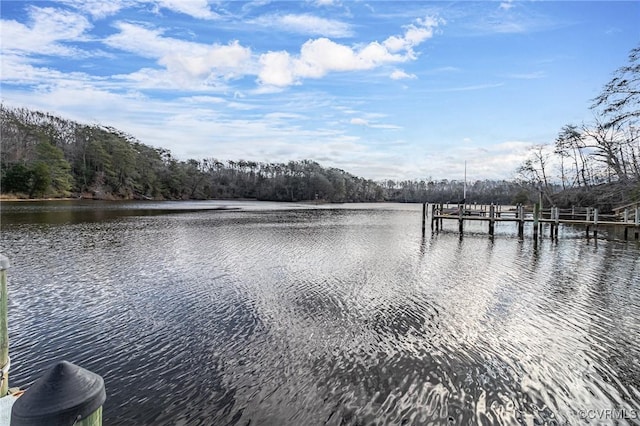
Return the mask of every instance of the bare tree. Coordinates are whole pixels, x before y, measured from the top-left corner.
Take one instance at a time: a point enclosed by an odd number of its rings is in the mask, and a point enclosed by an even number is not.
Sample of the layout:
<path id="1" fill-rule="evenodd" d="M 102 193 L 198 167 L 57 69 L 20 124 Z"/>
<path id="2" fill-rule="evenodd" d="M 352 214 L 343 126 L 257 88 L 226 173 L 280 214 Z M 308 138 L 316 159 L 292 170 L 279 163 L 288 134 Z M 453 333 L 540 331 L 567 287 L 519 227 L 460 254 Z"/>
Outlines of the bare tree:
<path id="1" fill-rule="evenodd" d="M 606 118 L 603 124 L 607 127 L 626 122 L 633 124 L 640 118 L 640 45 L 630 51 L 629 58 L 629 64 L 620 68 L 615 72 L 614 76 L 604 87 L 600 95 L 593 100 L 592 109 L 598 109 L 602 108 L 601 113 Z"/>

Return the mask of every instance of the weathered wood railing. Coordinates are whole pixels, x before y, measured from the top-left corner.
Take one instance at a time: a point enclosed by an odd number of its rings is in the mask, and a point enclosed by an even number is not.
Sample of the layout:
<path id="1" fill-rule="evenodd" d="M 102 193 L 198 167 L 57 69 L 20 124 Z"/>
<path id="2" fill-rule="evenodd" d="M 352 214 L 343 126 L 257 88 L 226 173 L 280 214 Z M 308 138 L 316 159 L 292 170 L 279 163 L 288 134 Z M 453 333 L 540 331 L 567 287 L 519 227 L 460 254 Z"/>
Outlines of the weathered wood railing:
<path id="1" fill-rule="evenodd" d="M 625 241 L 630 238 L 629 232 L 633 231 L 634 240 L 638 240 L 640 236 L 640 207 L 630 208 L 625 209 L 616 214 L 603 214 L 596 208 L 587 207 L 581 208 L 561 209 L 555 206 L 545 209 L 539 209 L 538 204 L 534 205 L 533 209 L 529 209 L 522 205 L 518 205 L 508 208 L 504 206 L 491 204 L 487 205 L 467 204 L 459 204 L 453 205 L 441 203 L 430 204 L 431 208 L 427 208 L 428 204 L 424 202 L 422 211 L 423 213 L 422 228 L 424 232 L 427 216 L 431 213 L 431 230 L 437 232 L 443 229 L 443 220 L 458 220 L 458 231 L 463 234 L 465 221 L 479 221 L 488 223 L 489 235 L 494 235 L 496 222 L 517 222 L 519 238 L 524 238 L 524 223 L 533 223 L 533 238 L 537 240 L 542 231 L 542 224 L 550 224 L 550 234 L 552 238 L 558 238 L 558 232 L 560 224 L 573 225 L 581 225 L 585 227 L 587 238 L 593 233 L 594 238 L 597 238 L 599 227 L 608 226 L 622 228 Z"/>

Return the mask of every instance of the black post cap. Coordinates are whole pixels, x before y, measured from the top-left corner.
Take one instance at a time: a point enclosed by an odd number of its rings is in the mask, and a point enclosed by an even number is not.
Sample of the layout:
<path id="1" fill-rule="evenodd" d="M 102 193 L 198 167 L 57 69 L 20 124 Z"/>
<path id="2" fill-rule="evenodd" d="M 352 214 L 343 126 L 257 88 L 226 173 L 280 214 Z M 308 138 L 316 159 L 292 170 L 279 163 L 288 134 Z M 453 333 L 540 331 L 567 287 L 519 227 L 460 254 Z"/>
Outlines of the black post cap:
<path id="1" fill-rule="evenodd" d="M 85 369 L 66 361 L 61 361 L 51 368 L 39 379 L 19 398 L 15 402 L 12 408 L 11 419 L 11 426 L 71 426 L 77 421 L 85 418 L 101 407 L 106 399 L 106 393 L 102 377 Z"/>

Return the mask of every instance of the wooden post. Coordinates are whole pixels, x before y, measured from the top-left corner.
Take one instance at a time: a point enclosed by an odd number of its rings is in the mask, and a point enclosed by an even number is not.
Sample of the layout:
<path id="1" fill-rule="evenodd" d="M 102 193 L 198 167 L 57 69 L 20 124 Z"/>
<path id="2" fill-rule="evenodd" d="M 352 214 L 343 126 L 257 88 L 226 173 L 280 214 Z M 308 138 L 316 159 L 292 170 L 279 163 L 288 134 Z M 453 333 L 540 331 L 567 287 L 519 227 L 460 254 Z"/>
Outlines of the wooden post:
<path id="1" fill-rule="evenodd" d="M 496 209 L 495 205 L 492 203 L 489 208 L 489 235 L 492 236 L 494 235 Z"/>
<path id="2" fill-rule="evenodd" d="M 518 233 L 519 240 L 520 239 L 524 239 L 524 211 L 524 206 L 521 204 L 518 209 L 519 211 Z"/>
<path id="3" fill-rule="evenodd" d="M 444 208 L 444 203 L 440 203 L 440 216 L 444 215 L 443 214 Z M 439 229 L 443 229 L 443 220 L 441 217 L 439 220 Z"/>
<path id="4" fill-rule="evenodd" d="M 458 204 L 458 215 L 459 229 L 459 233 L 462 234 L 463 234 L 463 214 L 464 204 Z"/>
<path id="5" fill-rule="evenodd" d="M 575 219 L 575 205 L 572 205 L 572 209 L 571 216 L 572 219 Z"/>
<path id="6" fill-rule="evenodd" d="M 533 220 L 533 238 L 537 243 L 538 237 L 539 217 L 539 210 L 540 206 L 537 202 L 534 206 L 534 210 L 533 215 L 534 215 Z"/>
<path id="7" fill-rule="evenodd" d="M 586 214 L 585 221 L 588 222 L 590 221 L 590 207 L 587 207 L 586 210 Z"/>
<path id="8" fill-rule="evenodd" d="M 640 207 L 636 207 L 635 212 L 635 240 L 638 240 L 640 235 Z"/>
<path id="9" fill-rule="evenodd" d="M 560 219 L 559 208 L 555 206 L 554 207 L 554 216 L 555 224 L 553 228 L 552 229 L 554 230 L 554 234 L 552 237 L 557 240 L 559 232 L 559 217 Z"/>
<path id="10" fill-rule="evenodd" d="M 594 238 L 597 239 L 598 227 L 598 209 L 596 208 L 594 208 L 593 216 L 594 218 L 594 228 L 593 235 L 594 233 Z"/>
<path id="11" fill-rule="evenodd" d="M 422 231 L 423 235 L 425 233 L 426 219 L 426 212 L 427 214 L 426 206 L 426 201 L 422 206 Z"/>
<path id="12" fill-rule="evenodd" d="M 2 370 L 2 374 L 0 388 L 0 397 L 6 396 L 9 388 L 8 383 L 9 369 L 10 365 L 9 352 L 8 323 L 8 317 L 7 308 L 8 302 L 7 271 L 10 265 L 8 258 L 3 255 L 0 255 L 0 367 Z"/>
<path id="13" fill-rule="evenodd" d="M 435 208 L 436 208 L 435 204 L 432 204 L 431 207 L 431 230 L 434 231 L 434 227 L 435 213 Z"/>

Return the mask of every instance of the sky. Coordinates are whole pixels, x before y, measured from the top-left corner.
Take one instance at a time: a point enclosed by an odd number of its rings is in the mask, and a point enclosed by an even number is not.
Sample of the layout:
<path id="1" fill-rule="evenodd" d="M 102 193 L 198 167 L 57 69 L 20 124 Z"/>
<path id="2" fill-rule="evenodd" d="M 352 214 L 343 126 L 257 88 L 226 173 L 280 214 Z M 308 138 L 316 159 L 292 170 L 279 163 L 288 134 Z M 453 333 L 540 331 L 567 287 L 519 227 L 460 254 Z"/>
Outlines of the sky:
<path id="1" fill-rule="evenodd" d="M 628 52 L 640 42 L 640 1 L 366 1 L 320 0 L 292 1 L 115 0 L 1 1 L 1 100 L 6 107 L 25 107 L 47 112 L 84 123 L 111 126 L 128 133 L 148 145 L 169 149 L 180 160 L 208 158 L 272 162 L 308 159 L 370 179 L 464 179 L 465 162 L 468 179 L 511 179 L 532 145 L 552 143 L 563 125 L 593 121 L 592 100 L 619 67 L 628 63 Z"/>

